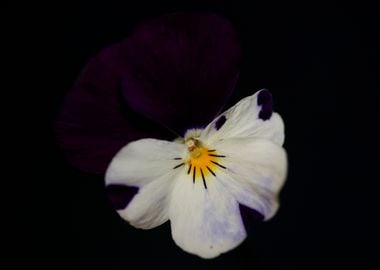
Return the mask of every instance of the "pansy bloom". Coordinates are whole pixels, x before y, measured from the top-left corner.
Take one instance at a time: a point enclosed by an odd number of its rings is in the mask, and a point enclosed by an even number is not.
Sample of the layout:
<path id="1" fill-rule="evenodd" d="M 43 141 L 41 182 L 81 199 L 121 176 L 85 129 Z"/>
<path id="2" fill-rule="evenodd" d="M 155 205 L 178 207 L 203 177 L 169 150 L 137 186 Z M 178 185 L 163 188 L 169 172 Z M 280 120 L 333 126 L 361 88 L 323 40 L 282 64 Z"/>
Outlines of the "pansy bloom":
<path id="1" fill-rule="evenodd" d="M 91 62 L 66 99 L 58 126 L 58 134 L 69 159 L 78 167 L 91 171 L 106 172 L 105 177 L 109 196 L 120 216 L 137 228 L 150 229 L 170 220 L 173 240 L 184 250 L 204 258 L 213 258 L 239 245 L 246 237 L 246 231 L 241 216 L 240 205 L 256 210 L 267 220 L 273 216 L 278 208 L 278 194 L 285 180 L 287 164 L 285 151 L 282 147 L 284 140 L 284 126 L 281 117 L 272 110 L 272 95 L 265 89 L 245 98 L 207 124 L 219 111 L 234 87 L 238 73 L 239 51 L 235 35 L 230 25 L 222 17 L 206 14 L 177 14 L 162 17 L 140 26 L 129 39 L 102 52 Z M 160 131 L 169 129 L 184 135 L 174 139 Z M 130 188 L 135 191 L 132 199 L 129 193 Z"/>

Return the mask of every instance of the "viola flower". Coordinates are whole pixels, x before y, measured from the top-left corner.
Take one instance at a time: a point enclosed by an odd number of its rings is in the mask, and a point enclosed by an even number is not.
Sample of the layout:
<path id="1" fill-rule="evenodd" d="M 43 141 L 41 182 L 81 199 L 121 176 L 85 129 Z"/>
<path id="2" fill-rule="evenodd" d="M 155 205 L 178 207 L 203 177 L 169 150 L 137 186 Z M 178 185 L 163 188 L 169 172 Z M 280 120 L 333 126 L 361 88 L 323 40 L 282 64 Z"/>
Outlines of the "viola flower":
<path id="1" fill-rule="evenodd" d="M 122 185 L 138 187 L 139 191 L 126 208 L 118 210 L 119 215 L 137 228 L 150 229 L 170 220 L 172 236 L 177 245 L 186 251 L 204 258 L 213 258 L 236 247 L 245 239 L 246 233 L 240 213 L 239 203 L 256 210 L 263 215 L 266 220 L 272 217 L 278 208 L 277 196 L 285 180 L 287 165 L 286 153 L 282 147 L 284 140 L 284 126 L 281 117 L 276 113 L 272 113 L 272 101 L 270 91 L 263 90 L 242 100 L 214 120 L 204 129 L 189 129 L 184 137 L 171 141 L 152 139 L 143 139 L 129 143 L 114 157 L 106 172 L 106 185 Z M 220 120 L 225 122 L 219 127 Z"/>
<path id="2" fill-rule="evenodd" d="M 150 229 L 170 220 L 173 239 L 185 251 L 207 258 L 212 258 L 235 247 L 245 239 L 246 233 L 239 209 L 241 205 L 258 212 L 266 219 L 272 218 L 278 207 L 277 196 L 285 179 L 286 169 L 286 154 L 282 147 L 284 136 L 283 123 L 279 115 L 272 111 L 272 97 L 268 90 L 263 90 L 242 100 L 235 106 L 217 117 L 234 89 L 239 75 L 240 49 L 237 36 L 229 22 L 219 15 L 204 13 L 176 13 L 149 20 L 139 25 L 128 38 L 103 50 L 91 59 L 66 97 L 56 123 L 56 132 L 59 143 L 68 161 L 77 168 L 90 173 L 105 174 L 107 195 L 117 212 L 132 225 L 139 228 Z"/>

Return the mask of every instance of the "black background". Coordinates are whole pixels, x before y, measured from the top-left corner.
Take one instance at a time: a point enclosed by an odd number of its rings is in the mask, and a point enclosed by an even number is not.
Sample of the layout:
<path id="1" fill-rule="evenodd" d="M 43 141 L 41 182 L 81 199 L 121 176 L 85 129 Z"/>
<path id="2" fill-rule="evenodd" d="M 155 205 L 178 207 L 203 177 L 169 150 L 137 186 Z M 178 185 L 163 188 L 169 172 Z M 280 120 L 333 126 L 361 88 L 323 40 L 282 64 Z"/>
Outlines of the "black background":
<path id="1" fill-rule="evenodd" d="M 39 228 L 38 242 L 30 247 L 39 251 L 38 258 L 52 270 L 67 264 L 69 269 L 155 269 L 340 269 L 350 267 L 365 269 L 379 269 L 379 223 L 377 157 L 379 87 L 376 57 L 379 50 L 376 42 L 378 31 L 375 22 L 375 8 L 363 4 L 316 3 L 264 2 L 208 2 L 196 1 L 179 3 L 164 1 L 149 2 L 143 1 L 116 3 L 108 2 L 78 1 L 72 4 L 38 6 L 32 17 L 39 19 L 38 26 L 42 32 L 44 40 L 40 48 L 51 60 L 42 68 L 49 79 L 48 90 L 38 90 L 42 97 L 44 130 L 42 147 L 44 160 L 39 164 L 42 195 L 38 209 L 43 221 Z M 112 209 L 104 194 L 102 177 L 85 174 L 69 166 L 55 142 L 52 125 L 64 95 L 88 60 L 101 49 L 126 37 L 137 23 L 145 19 L 169 12 L 191 10 L 215 11 L 229 18 L 239 35 L 243 53 L 241 75 L 236 91 L 228 105 L 261 88 L 268 88 L 274 96 L 275 108 L 283 117 L 286 125 L 286 148 L 289 159 L 289 172 L 287 182 L 281 194 L 281 209 L 272 220 L 257 225 L 243 244 L 236 249 L 213 260 L 204 260 L 186 253 L 176 246 L 171 238 L 168 224 L 149 231 L 137 230 L 123 222 Z"/>

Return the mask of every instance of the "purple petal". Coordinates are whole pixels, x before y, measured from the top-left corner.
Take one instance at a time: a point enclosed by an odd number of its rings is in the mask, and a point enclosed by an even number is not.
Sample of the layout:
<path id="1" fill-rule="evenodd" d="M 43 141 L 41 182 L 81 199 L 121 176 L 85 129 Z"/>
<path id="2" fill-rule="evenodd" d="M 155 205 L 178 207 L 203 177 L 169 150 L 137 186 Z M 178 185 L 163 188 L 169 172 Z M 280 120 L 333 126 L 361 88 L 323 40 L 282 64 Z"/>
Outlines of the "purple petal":
<path id="1" fill-rule="evenodd" d="M 224 19 L 215 15 L 195 13 L 197 14 L 176 14 L 164 16 L 150 21 L 142 25 L 127 39 L 102 51 L 90 61 L 65 99 L 56 124 L 57 137 L 69 161 L 75 166 L 83 170 L 94 173 L 103 173 L 116 152 L 127 143 L 145 137 L 152 137 L 162 139 L 171 139 L 175 137 L 169 130 L 174 130 L 178 133 L 182 133 L 188 128 L 205 125 L 217 115 L 232 91 L 237 80 L 240 51 L 236 36 L 230 24 Z"/>
<path id="2" fill-rule="evenodd" d="M 75 166 L 85 171 L 93 173 L 104 173 L 108 165 L 119 149 L 131 141 L 146 137 L 168 138 L 170 136 L 167 131 L 156 126 L 141 117 L 130 111 L 120 98 L 120 79 L 101 61 L 99 57 L 95 57 L 86 67 L 75 84 L 66 97 L 56 123 L 56 133 L 58 141 L 70 163 Z"/>
<path id="3" fill-rule="evenodd" d="M 214 15 L 198 14 L 175 14 L 162 17 L 150 21 L 139 27 L 127 42 L 121 45 L 123 53 L 122 57 L 125 63 L 126 72 L 124 74 L 122 83 L 125 100 L 133 109 L 182 134 L 189 128 L 205 126 L 219 113 L 235 86 L 238 77 L 240 50 L 236 35 L 229 23 L 221 17 Z"/>

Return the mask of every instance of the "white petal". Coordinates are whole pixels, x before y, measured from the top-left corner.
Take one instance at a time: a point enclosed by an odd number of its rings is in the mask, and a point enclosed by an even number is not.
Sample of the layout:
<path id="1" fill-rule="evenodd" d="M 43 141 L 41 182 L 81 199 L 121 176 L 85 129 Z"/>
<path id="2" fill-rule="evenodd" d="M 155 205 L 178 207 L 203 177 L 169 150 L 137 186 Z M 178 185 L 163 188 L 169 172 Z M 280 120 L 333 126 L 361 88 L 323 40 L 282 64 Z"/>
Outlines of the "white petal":
<path id="1" fill-rule="evenodd" d="M 207 189 L 204 188 L 202 181 L 197 180 L 194 185 L 189 176 L 185 174 L 178 179 L 173 190 L 169 213 L 173 238 L 177 245 L 186 251 L 204 258 L 213 258 L 236 247 L 245 239 L 246 235 L 245 229 L 241 219 L 239 205 L 232 195 L 220 185 L 212 175 L 207 182 Z"/>
<path id="2" fill-rule="evenodd" d="M 139 187 L 143 186 L 173 170 L 172 168 L 183 161 L 178 160 L 174 160 L 174 158 L 183 158 L 186 153 L 186 148 L 184 144 L 153 139 L 144 139 L 135 141 L 122 148 L 112 160 L 106 172 L 106 184 L 122 184 Z"/>
<path id="3" fill-rule="evenodd" d="M 119 214 L 133 226 L 144 229 L 149 229 L 160 225 L 168 220 L 168 196 L 171 192 L 174 178 L 179 171 L 172 168 L 184 161 L 173 159 L 183 157 L 185 149 L 185 145 L 152 139 L 144 139 L 130 143 L 126 146 L 115 156 L 106 172 L 106 184 L 121 184 L 139 187 L 139 191 L 125 209 L 117 211 Z"/>
<path id="4" fill-rule="evenodd" d="M 256 210 L 263 214 L 266 220 L 270 219 L 276 212 L 278 208 L 278 195 L 285 181 L 287 170 L 287 159 L 284 149 L 268 140 L 260 139 L 244 138 L 246 139 L 232 139 L 220 141 L 213 146 L 218 150 L 220 154 L 227 156 L 222 160 L 223 164 L 227 169 L 218 171 L 217 175 L 218 179 L 234 196 L 240 203 Z"/>
<path id="5" fill-rule="evenodd" d="M 119 215 L 136 228 L 149 229 L 159 226 L 168 220 L 169 197 L 172 188 L 174 177 L 173 173 L 171 174 L 167 174 L 156 180 L 140 188 L 137 194 L 133 198 L 126 208 L 122 210 L 118 210 Z"/>
<path id="6" fill-rule="evenodd" d="M 259 116 L 262 106 L 258 104 L 258 96 L 261 91 L 268 91 L 266 90 L 261 90 L 252 95 L 241 100 L 235 105 L 212 121 L 201 134 L 201 140 L 207 140 L 212 143 L 220 139 L 224 139 L 242 137 L 254 137 L 268 139 L 279 145 L 282 145 L 284 141 L 284 124 L 279 114 L 273 112 L 269 119 L 263 121 Z M 217 131 L 215 126 L 218 120 L 223 117 L 227 118 L 225 122 Z"/>

